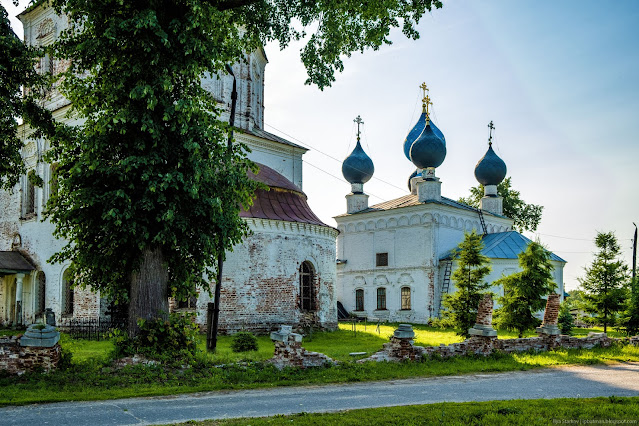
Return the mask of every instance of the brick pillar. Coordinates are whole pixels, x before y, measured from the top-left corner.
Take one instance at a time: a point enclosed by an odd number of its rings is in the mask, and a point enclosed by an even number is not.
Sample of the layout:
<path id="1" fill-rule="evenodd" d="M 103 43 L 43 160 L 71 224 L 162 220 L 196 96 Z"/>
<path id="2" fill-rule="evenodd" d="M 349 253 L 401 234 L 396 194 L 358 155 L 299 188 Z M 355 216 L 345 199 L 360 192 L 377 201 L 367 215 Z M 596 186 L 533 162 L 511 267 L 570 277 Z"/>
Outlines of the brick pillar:
<path id="1" fill-rule="evenodd" d="M 543 321 L 541 326 L 536 329 L 537 333 L 545 335 L 559 335 L 560 332 L 557 326 L 558 322 L 558 318 L 560 306 L 560 294 L 553 293 L 548 296 Z"/>
<path id="2" fill-rule="evenodd" d="M 478 305 L 478 309 L 476 323 L 469 331 L 470 336 L 496 337 L 497 333 L 492 326 L 492 321 L 493 301 L 490 294 L 485 294 L 483 298 Z"/>

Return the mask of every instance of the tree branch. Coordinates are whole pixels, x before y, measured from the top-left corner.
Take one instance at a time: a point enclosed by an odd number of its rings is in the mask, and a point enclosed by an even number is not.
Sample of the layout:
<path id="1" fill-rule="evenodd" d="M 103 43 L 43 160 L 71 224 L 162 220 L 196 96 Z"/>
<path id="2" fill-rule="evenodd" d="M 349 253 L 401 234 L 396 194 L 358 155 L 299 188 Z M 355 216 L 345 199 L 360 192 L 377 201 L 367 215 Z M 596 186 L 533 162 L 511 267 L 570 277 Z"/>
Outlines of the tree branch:
<path id="1" fill-rule="evenodd" d="M 259 2 L 261 0 L 226 0 L 224 1 L 217 1 L 216 4 L 217 8 L 222 11 L 227 10 L 238 8 Z"/>

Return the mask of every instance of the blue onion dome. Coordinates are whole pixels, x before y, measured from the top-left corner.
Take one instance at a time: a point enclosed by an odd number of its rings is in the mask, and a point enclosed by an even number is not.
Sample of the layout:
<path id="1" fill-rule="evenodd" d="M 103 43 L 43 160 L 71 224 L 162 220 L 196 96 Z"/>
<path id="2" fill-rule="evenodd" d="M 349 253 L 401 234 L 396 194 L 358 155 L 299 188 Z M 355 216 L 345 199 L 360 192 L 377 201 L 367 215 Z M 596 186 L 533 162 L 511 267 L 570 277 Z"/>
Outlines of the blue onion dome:
<path id="1" fill-rule="evenodd" d="M 342 165 L 342 172 L 344 177 L 349 183 L 354 184 L 356 183 L 363 184 L 370 180 L 374 172 L 374 166 L 372 161 L 364 151 L 361 146 L 359 139 L 358 140 L 356 146 L 352 152 L 344 161 Z"/>
<path id="2" fill-rule="evenodd" d="M 404 142 L 403 147 L 406 158 L 410 160 L 410 149 L 412 145 L 415 141 L 420 135 L 423 131 L 426 125 L 426 112 L 423 112 L 420 116 L 417 122 L 407 136 Z M 443 141 L 445 146 L 445 138 L 442 132 L 430 121 L 430 125 L 434 133 Z"/>
<path id="3" fill-rule="evenodd" d="M 421 134 L 412 145 L 410 149 L 410 158 L 414 165 L 419 169 L 429 168 L 430 167 L 435 168 L 440 166 L 443 162 L 446 156 L 446 147 L 444 141 L 435 134 L 430 123 L 428 123 Z"/>
<path id="4" fill-rule="evenodd" d="M 492 148 L 492 143 L 489 143 L 489 149 L 482 159 L 478 162 L 475 168 L 475 176 L 478 182 L 485 186 L 490 185 L 497 185 L 503 181 L 507 173 L 507 168 L 505 162 L 496 154 Z"/>

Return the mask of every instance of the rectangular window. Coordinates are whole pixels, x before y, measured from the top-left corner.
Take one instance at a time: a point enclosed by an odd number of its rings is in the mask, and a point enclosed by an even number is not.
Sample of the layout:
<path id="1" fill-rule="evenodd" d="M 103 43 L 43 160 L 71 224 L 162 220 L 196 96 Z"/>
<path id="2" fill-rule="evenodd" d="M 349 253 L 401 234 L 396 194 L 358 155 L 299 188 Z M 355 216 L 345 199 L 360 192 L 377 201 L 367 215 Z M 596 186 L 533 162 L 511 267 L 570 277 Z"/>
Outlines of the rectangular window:
<path id="1" fill-rule="evenodd" d="M 177 309 L 187 309 L 192 310 L 196 309 L 197 305 L 197 296 L 191 296 L 186 300 L 178 300 L 177 307 Z"/>
<path id="2" fill-rule="evenodd" d="M 363 289 L 360 289 L 356 290 L 356 300 L 355 302 L 356 306 L 355 310 L 358 311 L 364 311 L 364 291 Z"/>
<path id="3" fill-rule="evenodd" d="M 377 310 L 386 310 L 386 289 L 384 288 L 378 288 L 377 291 Z"/>
<path id="4" fill-rule="evenodd" d="M 388 266 L 388 253 L 377 253 L 376 256 L 376 266 Z"/>
<path id="5" fill-rule="evenodd" d="M 411 289 L 408 287 L 402 287 L 401 290 L 401 309 L 404 310 L 410 310 L 411 308 Z"/>
<path id="6" fill-rule="evenodd" d="M 32 182 L 31 183 L 27 177 L 26 190 L 23 198 L 24 202 L 24 218 L 32 218 L 35 214 L 35 187 Z"/>

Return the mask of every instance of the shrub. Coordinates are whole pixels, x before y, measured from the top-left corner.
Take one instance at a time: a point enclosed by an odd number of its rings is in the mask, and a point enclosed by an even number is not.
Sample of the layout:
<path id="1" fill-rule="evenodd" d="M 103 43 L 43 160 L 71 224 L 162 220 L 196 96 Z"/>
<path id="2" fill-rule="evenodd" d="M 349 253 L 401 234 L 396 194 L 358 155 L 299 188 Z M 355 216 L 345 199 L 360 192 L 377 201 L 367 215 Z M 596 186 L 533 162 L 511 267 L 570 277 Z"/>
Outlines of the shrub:
<path id="1" fill-rule="evenodd" d="M 567 335 L 571 335 L 574 324 L 574 320 L 572 315 L 570 312 L 569 306 L 565 301 L 561 306 L 558 318 L 558 326 L 562 334 Z"/>
<path id="2" fill-rule="evenodd" d="M 194 360 L 197 348 L 196 338 L 198 330 L 197 326 L 194 322 L 194 313 L 173 313 L 169 315 L 169 319 L 143 320 L 138 320 L 139 332 L 135 338 L 131 338 L 123 332 L 115 331 L 111 334 L 114 339 L 115 348 L 114 353 L 114 358 L 139 354 L 151 359 L 169 363 L 189 363 Z"/>
<path id="3" fill-rule="evenodd" d="M 233 337 L 231 347 L 233 352 L 237 352 L 258 351 L 258 342 L 256 336 L 249 332 L 237 332 Z"/>
<path id="4" fill-rule="evenodd" d="M 58 365 L 58 369 L 62 370 L 66 370 L 70 368 L 72 364 L 72 362 L 73 354 L 71 350 L 63 346 L 61 346 L 60 359 Z"/>

